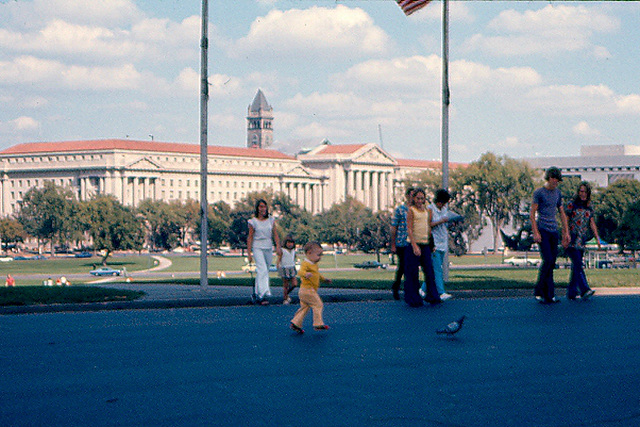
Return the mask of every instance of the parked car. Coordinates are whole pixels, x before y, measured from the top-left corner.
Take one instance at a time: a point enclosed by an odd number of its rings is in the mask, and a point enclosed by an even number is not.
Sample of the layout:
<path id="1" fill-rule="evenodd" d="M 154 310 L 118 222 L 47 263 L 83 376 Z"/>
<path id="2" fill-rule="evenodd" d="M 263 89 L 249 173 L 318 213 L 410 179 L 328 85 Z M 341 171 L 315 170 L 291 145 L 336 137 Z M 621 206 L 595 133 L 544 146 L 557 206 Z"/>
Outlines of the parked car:
<path id="1" fill-rule="evenodd" d="M 246 273 L 255 273 L 256 268 L 255 263 L 249 263 L 241 267 L 241 270 Z M 269 271 L 272 272 L 277 272 L 277 267 L 274 263 L 269 266 Z"/>
<path id="2" fill-rule="evenodd" d="M 503 263 L 514 266 L 538 266 L 542 263 L 540 258 L 534 258 L 526 257 L 522 255 L 518 255 L 508 258 L 504 259 Z"/>
<path id="3" fill-rule="evenodd" d="M 18 261 L 23 260 L 45 260 L 46 258 L 45 256 L 41 255 L 35 255 L 31 256 L 18 256 L 14 257 L 14 260 Z"/>
<path id="4" fill-rule="evenodd" d="M 81 253 L 76 253 L 75 256 L 77 258 L 90 258 L 94 255 L 90 252 L 79 252 Z"/>
<path id="5" fill-rule="evenodd" d="M 389 266 L 386 264 L 384 264 L 377 261 L 365 261 L 363 262 L 354 264 L 352 265 L 356 268 L 367 269 L 375 269 L 380 268 L 385 269 Z"/>
<path id="6" fill-rule="evenodd" d="M 89 272 L 91 275 L 98 276 L 120 276 L 122 272 L 122 271 L 118 269 L 114 269 L 110 267 L 105 267 L 103 266 Z"/>
<path id="7" fill-rule="evenodd" d="M 217 249 L 216 249 L 210 252 L 211 257 L 212 256 L 217 257 L 222 257 L 227 255 L 227 253 L 221 250 Z"/>

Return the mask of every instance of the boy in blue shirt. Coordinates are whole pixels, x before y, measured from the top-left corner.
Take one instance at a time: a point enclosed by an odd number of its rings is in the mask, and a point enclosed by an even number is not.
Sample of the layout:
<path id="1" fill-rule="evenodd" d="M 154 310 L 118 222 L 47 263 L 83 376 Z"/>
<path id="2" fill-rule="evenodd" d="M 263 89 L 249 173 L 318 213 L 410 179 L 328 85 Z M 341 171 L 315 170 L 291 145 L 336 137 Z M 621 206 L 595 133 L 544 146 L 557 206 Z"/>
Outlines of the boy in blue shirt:
<path id="1" fill-rule="evenodd" d="M 542 303 L 556 303 L 561 301 L 555 295 L 555 287 L 553 275 L 558 251 L 558 232 L 556 214 L 560 214 L 562 229 L 562 245 L 565 249 L 570 241 L 567 218 L 562 203 L 562 197 L 557 185 L 562 179 L 561 171 L 556 167 L 550 167 L 545 174 L 546 184 L 534 191 L 530 214 L 534 242 L 538 243 L 542 260 L 539 271 L 538 279 L 535 289 L 535 299 Z"/>

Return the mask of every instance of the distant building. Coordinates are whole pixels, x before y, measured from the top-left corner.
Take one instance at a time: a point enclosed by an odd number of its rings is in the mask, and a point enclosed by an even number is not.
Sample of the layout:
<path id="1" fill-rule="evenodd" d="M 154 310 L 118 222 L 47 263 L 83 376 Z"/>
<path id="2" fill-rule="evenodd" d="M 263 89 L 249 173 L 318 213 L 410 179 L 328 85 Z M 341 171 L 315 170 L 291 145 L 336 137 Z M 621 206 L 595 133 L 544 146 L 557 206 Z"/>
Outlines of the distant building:
<path id="1" fill-rule="evenodd" d="M 561 169 L 564 176 L 575 176 L 587 181 L 595 183 L 603 188 L 620 179 L 631 179 L 640 180 L 640 146 L 636 145 L 588 145 L 581 147 L 580 156 L 545 157 L 529 158 L 524 159 L 533 167 L 545 169 L 551 166 L 555 166 Z"/>
<path id="2" fill-rule="evenodd" d="M 248 109 L 247 124 L 247 147 L 254 148 L 267 148 L 271 146 L 273 142 L 273 129 L 272 125 L 273 119 L 273 109 L 268 103 L 262 91 L 259 89 Z"/>
<path id="3" fill-rule="evenodd" d="M 125 205 L 136 207 L 144 199 L 169 201 L 176 200 L 200 200 L 200 145 L 186 144 L 110 139 L 102 140 L 18 144 L 0 152 L 0 216 L 16 214 L 25 192 L 34 187 L 42 187 L 47 180 L 72 190 L 78 200 L 87 200 L 98 194 L 110 194 Z M 274 150 L 215 146 L 208 146 L 209 186 L 209 203 L 224 201 L 232 205 L 252 192 L 270 189 L 275 192 L 283 192 L 291 197 L 293 202 L 313 213 L 320 212 L 326 178 L 310 172 L 296 158 Z"/>

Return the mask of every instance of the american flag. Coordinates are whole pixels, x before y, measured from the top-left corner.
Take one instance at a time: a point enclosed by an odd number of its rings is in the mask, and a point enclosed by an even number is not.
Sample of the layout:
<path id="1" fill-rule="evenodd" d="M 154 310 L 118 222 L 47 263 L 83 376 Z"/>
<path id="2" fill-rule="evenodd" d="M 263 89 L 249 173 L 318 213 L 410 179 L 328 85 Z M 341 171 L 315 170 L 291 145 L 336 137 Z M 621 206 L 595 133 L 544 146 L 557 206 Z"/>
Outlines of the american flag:
<path id="1" fill-rule="evenodd" d="M 408 16 L 427 5 L 431 0 L 396 0 L 398 4 L 402 9 L 404 13 Z"/>

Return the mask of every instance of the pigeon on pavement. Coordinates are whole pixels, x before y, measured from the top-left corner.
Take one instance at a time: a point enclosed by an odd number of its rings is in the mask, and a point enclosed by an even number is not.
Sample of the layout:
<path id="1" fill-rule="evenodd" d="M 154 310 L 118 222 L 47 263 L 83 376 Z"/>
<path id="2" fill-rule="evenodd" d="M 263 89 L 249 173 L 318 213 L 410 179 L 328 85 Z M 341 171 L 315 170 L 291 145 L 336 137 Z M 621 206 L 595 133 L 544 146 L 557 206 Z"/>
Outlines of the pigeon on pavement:
<path id="1" fill-rule="evenodd" d="M 452 336 L 460 330 L 466 317 L 464 314 L 461 318 L 456 321 L 450 323 L 446 326 L 445 327 L 438 330 L 437 331 L 438 334 L 445 334 L 449 336 Z"/>

